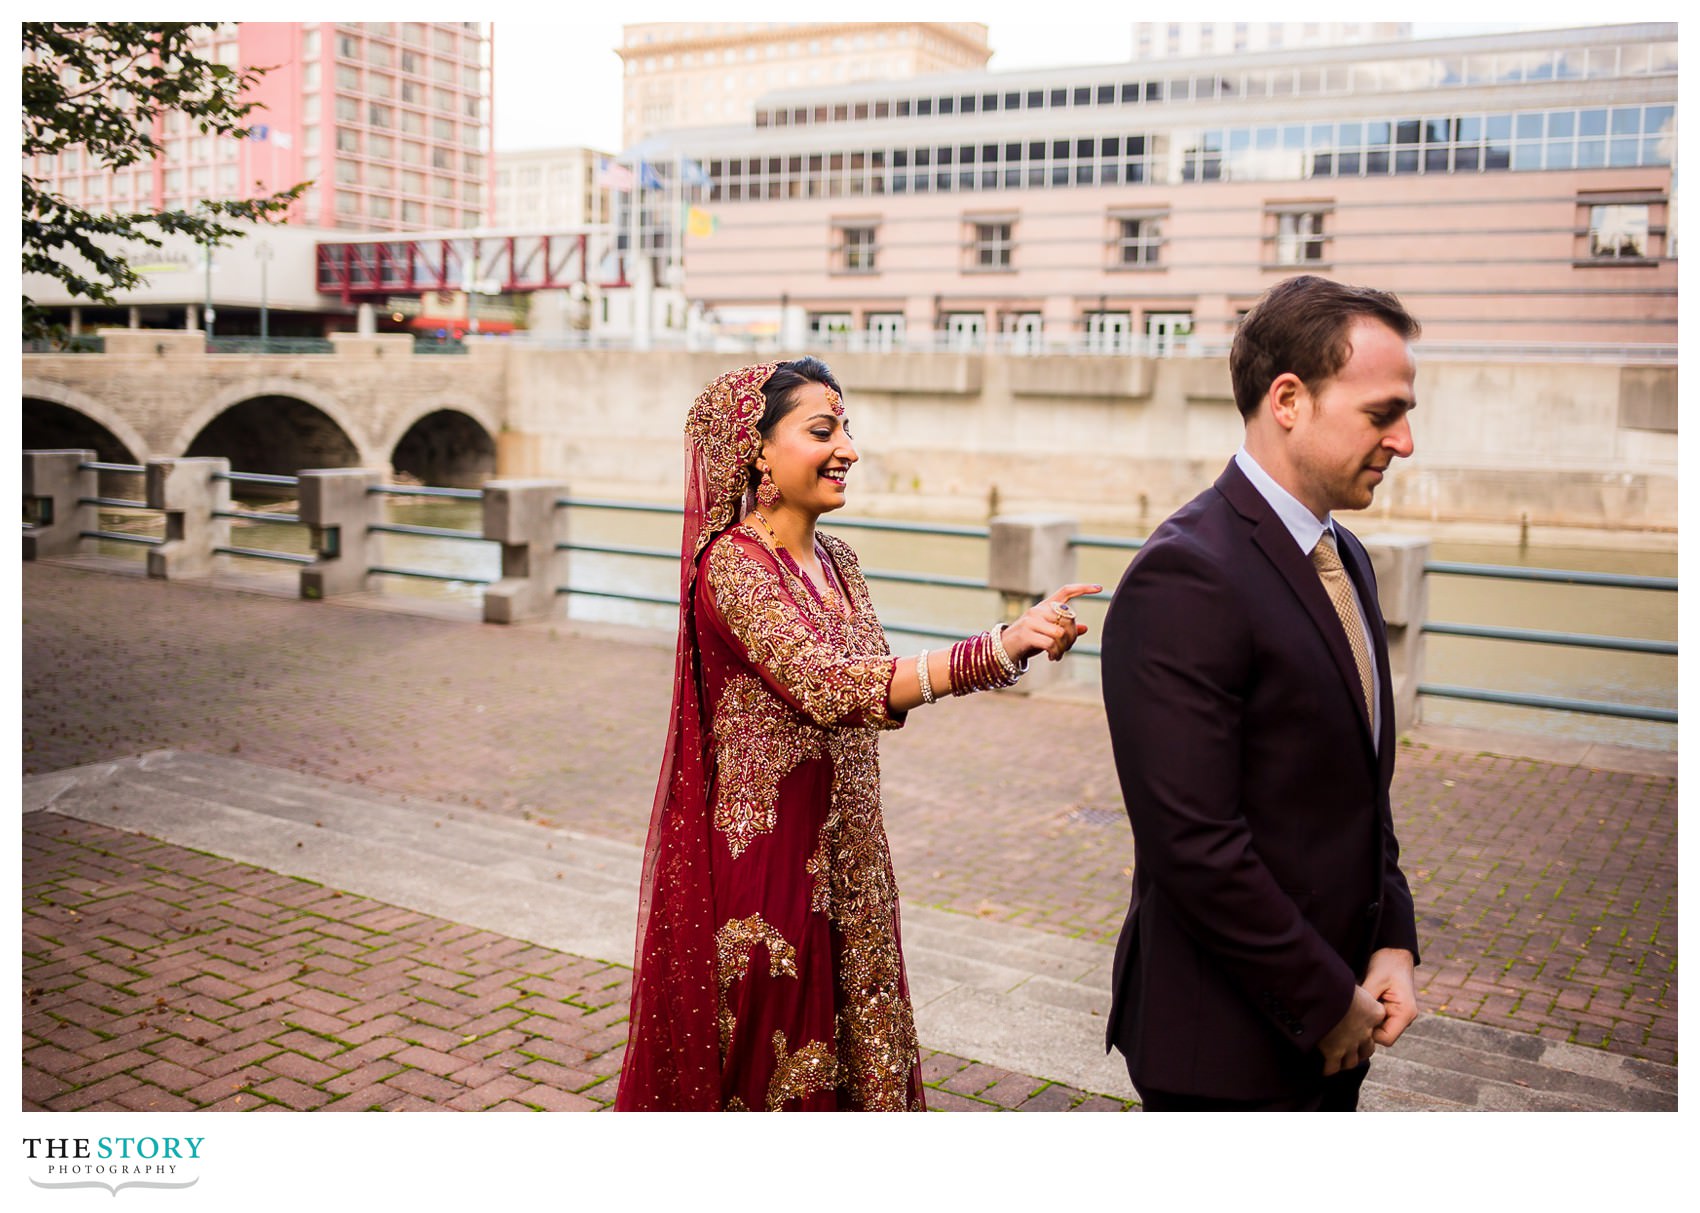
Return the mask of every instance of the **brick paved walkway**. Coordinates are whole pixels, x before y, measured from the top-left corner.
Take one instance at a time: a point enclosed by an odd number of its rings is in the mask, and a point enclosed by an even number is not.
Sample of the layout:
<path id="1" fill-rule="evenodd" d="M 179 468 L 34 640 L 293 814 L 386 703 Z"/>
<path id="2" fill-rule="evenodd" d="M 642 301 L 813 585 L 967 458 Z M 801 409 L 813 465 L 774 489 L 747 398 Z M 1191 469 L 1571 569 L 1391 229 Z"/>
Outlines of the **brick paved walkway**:
<path id="1" fill-rule="evenodd" d="M 23 1106 L 25 1110 L 241 1111 L 246 1110 L 604 1110 L 612 1103 L 625 1044 L 630 971 L 131 834 L 47 813 L 31 813 L 24 820 Z M 922 1059 L 930 1104 L 938 1110 L 1123 1111 L 1129 1104 L 928 1050 Z"/>
<path id="2" fill-rule="evenodd" d="M 646 823 L 671 680 L 671 637 L 644 644 L 625 633 L 579 634 L 558 623 L 498 628 L 40 565 L 24 566 L 24 772 L 30 774 L 160 748 L 239 754 L 242 759 L 640 843 Z M 1394 808 L 1420 916 L 1425 962 L 1417 973 L 1424 1006 L 1464 1018 L 1670 1064 L 1676 1060 L 1676 779 L 1481 754 L 1419 743 L 1402 745 Z M 905 901 L 1110 943 L 1125 908 L 1132 853 L 1100 709 L 1092 703 L 982 695 L 914 713 L 907 728 L 882 740 L 888 826 Z"/>

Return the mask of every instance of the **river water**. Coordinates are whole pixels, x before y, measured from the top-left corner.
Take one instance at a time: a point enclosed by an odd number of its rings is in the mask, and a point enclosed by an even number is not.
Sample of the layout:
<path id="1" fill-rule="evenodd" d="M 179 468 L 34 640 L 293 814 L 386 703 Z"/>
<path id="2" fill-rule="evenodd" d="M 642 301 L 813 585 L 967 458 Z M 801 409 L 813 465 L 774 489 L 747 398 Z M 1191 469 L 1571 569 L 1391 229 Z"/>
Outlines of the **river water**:
<path id="1" fill-rule="evenodd" d="M 1423 682 L 1675 709 L 1678 663 L 1675 657 L 1430 635 Z M 1677 594 L 1436 575 L 1431 577 L 1430 619 L 1440 621 L 1675 641 L 1677 633 Z M 875 603 L 899 653 L 981 629 L 1002 616 L 998 596 L 988 591 L 906 585 L 869 577 Z M 1547 736 L 1676 749 L 1675 725 L 1426 697 L 1421 702 L 1425 722 L 1542 733 Z M 378 564 L 463 576 L 465 581 L 443 582 L 392 576 L 377 578 L 384 593 L 477 603 L 483 587 L 474 579 L 500 575 L 495 544 L 384 534 Z M 1431 549 L 1434 560 L 1676 577 L 1676 554 L 1599 548 L 1442 542 Z M 913 535 L 848 528 L 838 532 L 855 547 L 867 573 L 891 570 L 984 579 L 987 565 L 984 539 Z M 678 561 L 572 552 L 566 581 L 577 587 L 670 597 L 677 593 Z M 569 522 L 574 542 L 678 549 L 679 516 L 575 508 Z M 394 497 L 384 503 L 389 521 L 473 531 L 480 527 L 477 502 Z M 567 611 L 574 618 L 667 629 L 677 627 L 676 608 L 568 594 Z M 305 529 L 295 525 L 234 522 L 232 545 L 305 554 L 308 549 Z M 1114 588 L 1133 553 L 1123 550 L 1081 549 L 1079 578 Z M 1095 687 L 1099 663 L 1089 658 L 1069 662 L 1074 679 Z M 1081 618 L 1092 626 L 1102 621 L 1104 602 L 1079 602 Z M 233 568 L 279 570 L 285 565 L 232 557 Z M 125 528 L 159 535 L 156 518 L 125 520 Z M 140 558 L 139 546 L 102 543 L 105 553 Z M 293 503 L 269 503 L 261 508 L 293 510 Z"/>

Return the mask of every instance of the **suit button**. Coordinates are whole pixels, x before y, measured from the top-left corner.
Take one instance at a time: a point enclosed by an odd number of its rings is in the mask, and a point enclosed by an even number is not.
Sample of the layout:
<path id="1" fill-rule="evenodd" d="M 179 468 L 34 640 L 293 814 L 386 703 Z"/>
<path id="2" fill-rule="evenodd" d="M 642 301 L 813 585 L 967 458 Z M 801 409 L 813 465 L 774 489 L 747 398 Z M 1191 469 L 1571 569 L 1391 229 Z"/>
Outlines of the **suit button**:
<path id="1" fill-rule="evenodd" d="M 1374 918 L 1378 914 L 1381 907 L 1379 901 L 1373 901 L 1366 906 L 1365 914 L 1366 918 Z"/>

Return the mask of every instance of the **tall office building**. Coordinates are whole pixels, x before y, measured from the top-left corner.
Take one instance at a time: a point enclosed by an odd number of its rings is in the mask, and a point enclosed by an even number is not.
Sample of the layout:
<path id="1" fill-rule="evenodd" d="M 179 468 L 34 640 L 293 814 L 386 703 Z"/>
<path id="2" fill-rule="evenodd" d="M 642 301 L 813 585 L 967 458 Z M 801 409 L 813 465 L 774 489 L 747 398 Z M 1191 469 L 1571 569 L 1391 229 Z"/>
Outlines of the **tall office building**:
<path id="1" fill-rule="evenodd" d="M 220 23 L 202 38 L 201 52 L 230 67 L 270 67 L 248 96 L 265 108 L 250 115 L 256 136 L 245 140 L 202 134 L 179 112 L 158 118 L 153 133 L 164 155 L 114 172 L 74 147 L 23 166 L 77 204 L 94 210 L 178 209 L 202 199 L 244 197 L 314 181 L 290 215 L 292 223 L 362 231 L 468 228 L 488 223 L 491 173 L 491 27 L 486 23 L 409 22 L 309 23 Z"/>
<path id="2" fill-rule="evenodd" d="M 1378 42 L 1409 38 L 1412 27 L 1410 22 L 1329 21 L 1241 22 L 1136 22 L 1133 26 L 1133 60 L 1141 62 L 1168 59 Z"/>
<path id="3" fill-rule="evenodd" d="M 895 80 L 936 72 L 955 72 L 984 68 L 991 54 L 985 24 L 968 22 L 745 23 L 740 22 L 640 23 L 623 27 L 623 44 L 618 50 L 624 64 L 623 146 L 630 147 L 660 129 L 748 123 L 758 97 L 787 88 L 821 87 L 875 80 Z"/>

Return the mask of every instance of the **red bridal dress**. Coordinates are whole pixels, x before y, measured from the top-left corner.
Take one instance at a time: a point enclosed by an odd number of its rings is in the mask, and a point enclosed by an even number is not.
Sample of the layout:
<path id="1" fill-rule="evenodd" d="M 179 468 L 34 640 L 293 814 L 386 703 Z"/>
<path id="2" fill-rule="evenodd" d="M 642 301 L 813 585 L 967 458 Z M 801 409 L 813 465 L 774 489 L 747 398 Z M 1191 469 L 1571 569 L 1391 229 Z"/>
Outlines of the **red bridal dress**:
<path id="1" fill-rule="evenodd" d="M 646 853 L 629 1044 L 615 1104 L 620 1110 L 923 1110 L 917 1037 L 901 954 L 897 891 L 880 807 L 877 733 L 903 723 L 886 705 L 894 663 L 853 550 L 835 537 L 819 535 L 819 555 L 830 586 L 819 594 L 784 550 L 772 548 L 744 521 L 715 534 L 710 513 L 699 559 L 686 562 L 673 726 Z M 691 493 L 687 493 L 686 552 L 691 553 Z"/>

